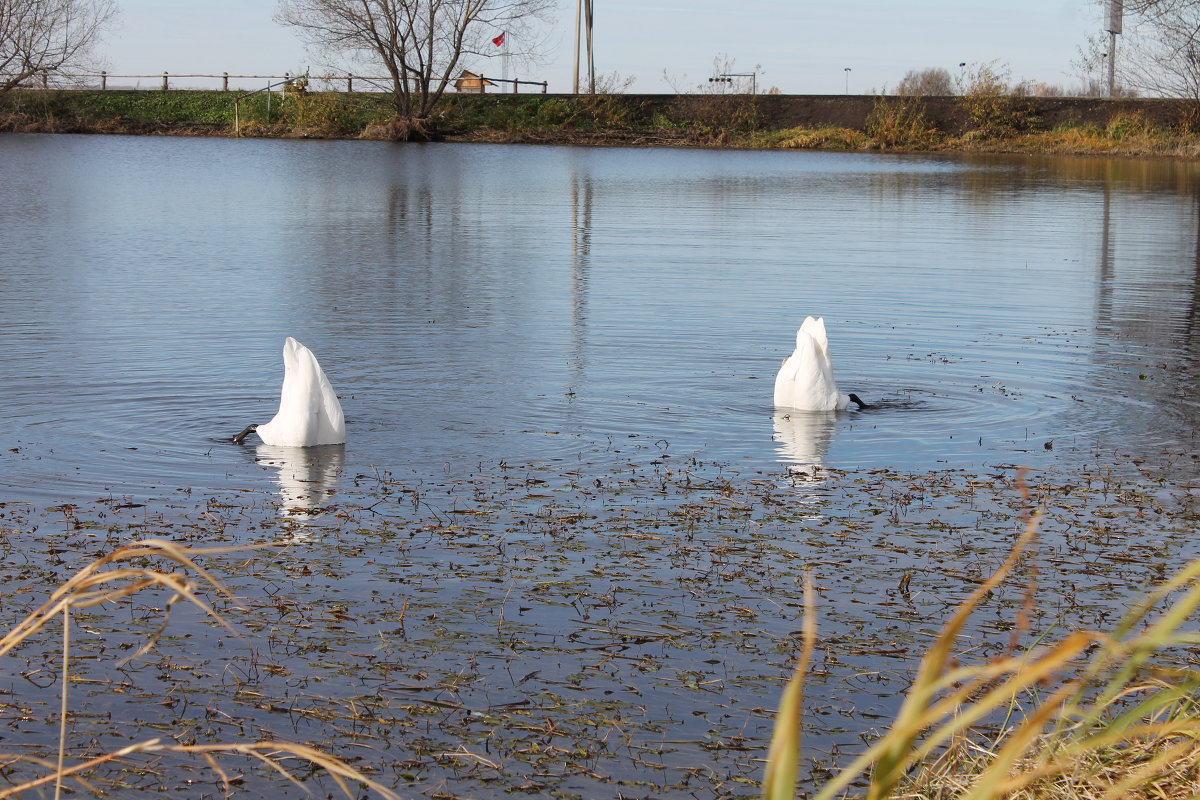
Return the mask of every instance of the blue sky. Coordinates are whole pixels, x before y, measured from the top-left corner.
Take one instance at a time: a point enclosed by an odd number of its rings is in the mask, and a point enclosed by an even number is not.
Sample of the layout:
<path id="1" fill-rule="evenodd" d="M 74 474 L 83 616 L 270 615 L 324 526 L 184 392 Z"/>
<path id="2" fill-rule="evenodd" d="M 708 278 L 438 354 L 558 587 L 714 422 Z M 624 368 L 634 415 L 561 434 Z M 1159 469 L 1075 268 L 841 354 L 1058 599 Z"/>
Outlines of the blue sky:
<path id="1" fill-rule="evenodd" d="M 813 3 L 778 0 L 594 0 L 596 73 L 634 79 L 629 92 L 664 93 L 695 86 L 708 78 L 718 55 L 732 61 L 735 72 L 759 71 L 760 92 L 776 86 L 784 93 L 840 94 L 865 93 L 892 88 L 909 68 L 943 67 L 957 74 L 959 65 L 996 61 L 1009 69 L 1012 77 L 1072 87 L 1080 82 L 1072 63 L 1088 35 L 1100 32 L 1102 12 L 1093 0 L 888 2 L 865 0 Z M 111 73 L 273 73 L 324 70 L 320 59 L 308 53 L 292 31 L 273 22 L 277 0 L 118 0 L 122 15 L 101 48 Z M 571 91 L 574 0 L 561 0 L 542 64 L 510 64 L 508 76 L 550 81 L 550 91 Z M 502 74 L 499 61 L 481 66 L 484 73 Z"/>

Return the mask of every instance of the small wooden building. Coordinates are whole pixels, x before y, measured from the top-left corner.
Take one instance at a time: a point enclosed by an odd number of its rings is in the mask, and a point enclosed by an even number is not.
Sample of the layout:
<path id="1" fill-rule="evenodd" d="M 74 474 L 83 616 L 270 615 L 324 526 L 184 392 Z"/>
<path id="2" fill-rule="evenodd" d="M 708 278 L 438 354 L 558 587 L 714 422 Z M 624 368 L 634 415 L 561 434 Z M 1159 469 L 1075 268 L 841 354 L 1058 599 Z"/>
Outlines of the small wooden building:
<path id="1" fill-rule="evenodd" d="M 484 78 L 469 71 L 464 70 L 460 76 L 455 80 L 455 91 L 462 93 L 485 93 L 487 86 L 495 86 L 494 83 Z"/>

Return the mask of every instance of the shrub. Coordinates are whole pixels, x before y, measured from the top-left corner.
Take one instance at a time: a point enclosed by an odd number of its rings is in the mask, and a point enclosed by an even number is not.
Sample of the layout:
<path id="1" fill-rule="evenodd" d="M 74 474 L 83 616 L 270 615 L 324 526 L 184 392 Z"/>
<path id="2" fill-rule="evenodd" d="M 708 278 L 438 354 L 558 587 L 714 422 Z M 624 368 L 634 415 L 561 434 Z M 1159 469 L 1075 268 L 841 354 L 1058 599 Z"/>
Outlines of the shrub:
<path id="1" fill-rule="evenodd" d="M 1111 119 L 1106 127 L 1105 132 L 1109 139 L 1118 142 L 1127 141 L 1131 139 L 1142 139 L 1151 137 L 1162 132 L 1141 113 L 1135 113 L 1119 112 Z"/>
<path id="2" fill-rule="evenodd" d="M 1035 128 L 1038 121 L 1036 113 L 1025 99 L 1028 93 L 1023 84 L 1010 88 L 1007 79 L 1007 70 L 997 67 L 995 61 L 974 67 L 964 75 L 961 103 L 971 124 L 978 133 L 988 137 L 1004 137 Z"/>
<path id="3" fill-rule="evenodd" d="M 755 96 L 746 94 L 709 94 L 691 95 L 679 95 L 666 110 L 666 115 L 673 125 L 688 128 L 701 138 L 719 138 L 731 131 L 748 132 L 759 128 L 761 119 Z"/>
<path id="4" fill-rule="evenodd" d="M 924 147 L 934 143 L 939 139 L 940 135 L 936 128 L 926 116 L 924 103 L 917 98 L 905 96 L 894 98 L 879 95 L 866 121 L 867 134 L 881 147 Z"/>

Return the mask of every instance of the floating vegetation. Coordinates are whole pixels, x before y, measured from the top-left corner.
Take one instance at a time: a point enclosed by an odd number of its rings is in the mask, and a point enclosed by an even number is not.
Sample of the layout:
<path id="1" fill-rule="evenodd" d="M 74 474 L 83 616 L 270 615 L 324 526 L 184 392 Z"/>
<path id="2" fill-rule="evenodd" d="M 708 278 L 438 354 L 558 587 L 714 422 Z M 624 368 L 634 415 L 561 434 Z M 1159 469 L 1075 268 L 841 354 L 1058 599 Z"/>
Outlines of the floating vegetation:
<path id="1" fill-rule="evenodd" d="M 125 789 L 130 785 L 125 780 L 104 777 L 96 787 L 81 777 L 111 763 L 129 764 L 137 756 L 152 755 L 157 763 L 168 754 L 200 756 L 218 779 L 227 793 L 240 778 L 234 778 L 217 762 L 216 755 L 238 755 L 255 759 L 300 788 L 304 786 L 282 763 L 287 757 L 324 770 L 348 798 L 356 797 L 345 783 L 347 779 L 375 790 L 385 797 L 398 797 L 339 759 L 311 747 L 290 742 L 264 740 L 227 743 L 166 743 L 157 737 L 127 745 L 110 752 L 92 753 L 80 763 L 67 763 L 67 730 L 71 679 L 76 679 L 71 667 L 72 618 L 86 609 L 117 604 L 138 594 L 160 590 L 168 595 L 161 611 L 162 622 L 137 650 L 116 663 L 118 668 L 148 653 L 166 630 L 172 605 L 187 601 L 232 634 L 228 623 L 195 594 L 202 584 L 231 599 L 231 595 L 193 559 L 215 551 L 190 548 L 159 540 L 145 540 L 122 546 L 88 564 L 53 592 L 48 600 L 0 638 L 0 658 L 61 618 L 62 642 L 59 683 L 60 699 L 57 758 L 54 762 L 34 755 L 12 754 L 6 760 L 4 776 L 12 782 L 16 764 L 24 762 L 45 773 L 0 791 L 0 798 L 16 796 L 53 783 L 57 799 L 62 793 L 65 781 L 74 780 L 86 791 Z M 121 771 L 143 772 L 144 768 L 125 768 Z M 214 552 L 228 552 L 231 548 L 219 548 Z M 156 566 L 164 561 L 168 570 Z"/>
<path id="2" fill-rule="evenodd" d="M 45 601 L 47 591 L 93 559 L 145 536 L 204 548 L 255 545 L 255 549 L 205 554 L 202 566 L 232 595 L 198 584 L 194 596 L 208 608 L 176 604 L 170 625 L 160 632 L 162 604 L 134 596 L 75 614 L 66 749 L 84 759 L 150 739 L 198 749 L 229 741 L 288 741 L 336 755 L 371 780 L 409 796 L 757 796 L 779 695 L 802 647 L 805 575 L 810 575 L 821 628 L 808 669 L 802 786 L 818 787 L 894 719 L 922 655 L 939 636 L 939 623 L 1004 562 L 1024 523 L 1014 467 L 923 472 L 825 470 L 817 477 L 755 471 L 670 453 L 665 447 L 598 472 L 562 462 L 449 464 L 441 474 L 372 473 L 354 476 L 325 505 L 289 515 L 272 496 L 246 491 L 196 498 L 187 493 L 135 502 L 123 497 L 41 509 L 15 502 L 0 507 L 1 614 L 9 627 Z M 1198 498 L 1170 458 L 1156 469 L 1130 463 L 1027 475 L 1034 501 L 1045 506 L 1039 548 L 1014 568 L 1013 580 L 982 595 L 957 639 L 970 657 L 985 660 L 1009 652 L 1013 634 L 1030 643 L 1049 633 L 1116 622 L 1128 597 L 1200 554 L 1193 534 Z M 0 749 L 51 761 L 58 748 L 60 641 L 45 630 L 6 657 L 10 680 L 0 701 Z M 83 778 L 97 786 L 119 786 L 122 797 L 225 791 L 225 781 L 204 764 L 178 766 L 123 757 L 96 764 Z M 302 796 L 306 793 L 272 770 L 250 766 L 227 782 L 253 795 Z M 11 786 L 45 773 L 25 759 L 4 769 Z M 327 773 L 290 770 L 307 786 L 337 791 Z M 1043 597 L 1017 625 L 1034 569 Z"/>

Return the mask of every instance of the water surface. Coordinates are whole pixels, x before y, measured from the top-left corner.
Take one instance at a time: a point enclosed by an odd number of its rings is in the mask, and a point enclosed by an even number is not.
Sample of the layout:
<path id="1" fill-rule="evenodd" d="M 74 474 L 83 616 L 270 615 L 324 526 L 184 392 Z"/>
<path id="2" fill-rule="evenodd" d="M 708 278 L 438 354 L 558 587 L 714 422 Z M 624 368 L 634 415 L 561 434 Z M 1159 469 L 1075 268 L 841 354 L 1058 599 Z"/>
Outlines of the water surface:
<path id="1" fill-rule="evenodd" d="M 272 541 L 288 549 L 229 565 L 253 640 L 226 648 L 220 628 L 176 620 L 179 640 L 136 670 L 137 686 L 233 714 L 246 729 L 329 742 L 396 780 L 478 796 L 556 789 L 595 796 L 652 785 L 682 796 L 692 779 L 724 797 L 756 778 L 775 699 L 794 652 L 801 574 L 811 568 L 820 581 L 824 659 L 811 687 L 815 746 L 847 748 L 893 713 L 911 664 L 940 618 L 1006 550 L 1019 521 L 1015 466 L 1030 466 L 1050 503 L 1041 576 L 1049 592 L 1032 633 L 1107 619 L 1135 590 L 1192 555 L 1195 461 L 1200 167 L 1176 162 L 1022 158 L 11 135 L 0 137 L 0 513 L 8 614 L 33 604 L 78 561 L 137 534 L 205 544 Z M 330 376 L 347 416 L 346 445 L 298 450 L 229 443 L 232 434 L 275 413 L 287 335 L 311 347 Z M 806 314 L 824 316 L 839 384 L 875 406 L 841 414 L 783 413 L 771 407 L 773 377 Z M 100 651 L 88 711 L 178 725 L 187 710 L 146 711 Z M 969 629 L 982 653 L 1003 640 L 1016 592 L 994 597 L 996 614 Z M 531 764 L 527 738 L 536 723 L 549 742 L 588 753 L 571 766 Z M 503 765 L 494 776 L 444 753 L 482 744 Z M 82 715 L 78 737 L 123 737 Z M 44 697 L 29 689 L 22 701 L 56 709 L 52 684 Z M 224 694 L 233 673 L 257 695 Z M 366 703 L 371 715 L 322 724 Z"/>
<path id="2" fill-rule="evenodd" d="M 110 492 L 140 496 L 172 488 L 256 485 L 269 478 L 249 449 L 221 445 L 230 434 L 275 412 L 283 337 L 294 335 L 316 352 L 343 398 L 348 424 L 345 467 L 441 464 L 443 460 L 577 455 L 631 434 L 720 459 L 767 464 L 790 457 L 787 433 L 771 409 L 771 381 L 805 314 L 824 315 L 842 388 L 894 407 L 819 423 L 817 453 L 839 468 L 1040 460 L 1047 440 L 1058 458 L 1075 446 L 1164 445 L 1190 440 L 1197 409 L 1184 389 L 1193 370 L 1198 226 L 1194 167 L 1166 162 L 992 158 L 885 157 L 850 154 L 608 149 L 9 135 L 0 141 L 1 342 L 7 379 L 0 388 L 5 448 L 2 495 L 59 499 Z"/>

